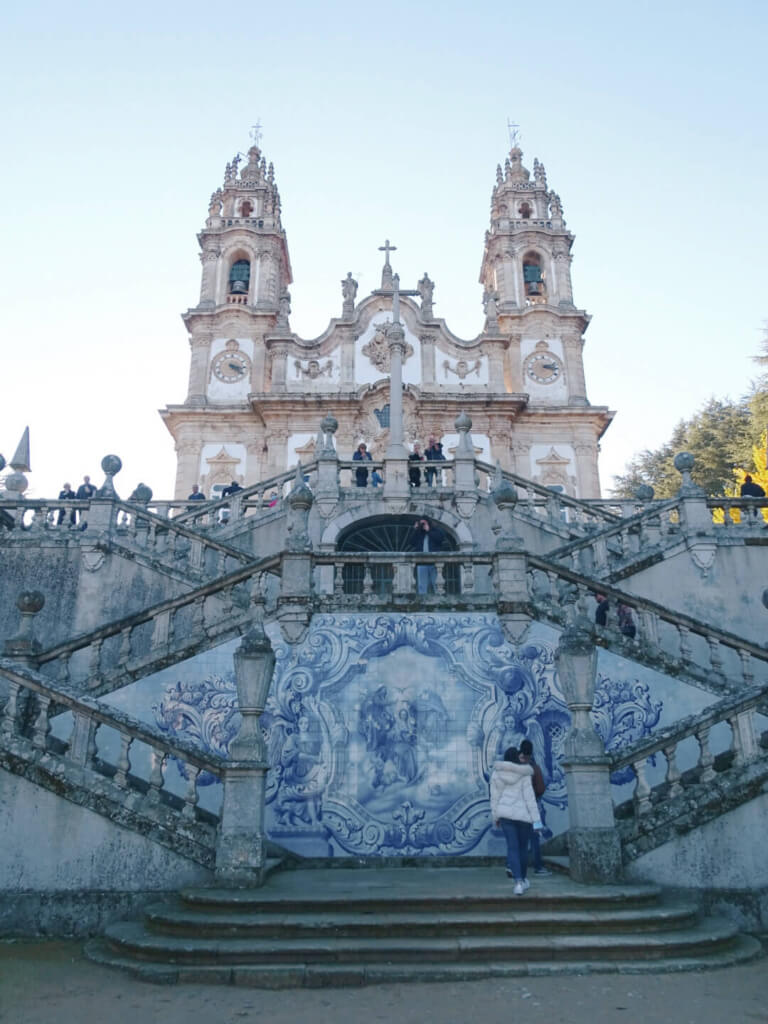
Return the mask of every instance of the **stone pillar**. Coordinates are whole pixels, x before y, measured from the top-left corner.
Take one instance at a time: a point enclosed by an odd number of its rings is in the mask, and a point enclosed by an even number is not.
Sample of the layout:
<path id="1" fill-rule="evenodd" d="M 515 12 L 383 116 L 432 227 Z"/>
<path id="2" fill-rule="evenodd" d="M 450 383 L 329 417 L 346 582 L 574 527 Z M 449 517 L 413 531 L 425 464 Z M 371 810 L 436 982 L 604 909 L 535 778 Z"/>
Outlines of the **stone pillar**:
<path id="1" fill-rule="evenodd" d="M 265 746 L 259 719 L 264 709 L 274 668 L 275 654 L 259 618 L 244 638 L 234 657 L 239 710 L 242 717 L 239 731 L 229 748 L 228 759 L 223 772 L 223 799 L 216 851 L 215 876 L 219 883 L 239 886 L 262 885 L 266 860 L 264 827 L 265 777 L 268 766 Z"/>
<path id="2" fill-rule="evenodd" d="M 16 605 L 21 615 L 21 622 L 16 636 L 5 640 L 1 649 L 3 657 L 11 659 L 23 666 L 33 669 L 38 667 L 37 656 L 41 649 L 41 645 L 34 635 L 34 618 L 44 607 L 46 597 L 39 591 L 23 591 L 17 596 Z M 7 680 L 0 678 L 0 705 L 6 704 L 11 698 L 11 705 L 5 709 L 7 714 L 13 712 L 22 723 L 29 724 L 34 718 L 35 701 L 27 690 L 21 693 L 11 687 Z"/>
<path id="3" fill-rule="evenodd" d="M 211 339 L 208 335 L 190 337 L 190 369 L 188 387 L 188 393 L 185 404 L 195 406 L 202 406 L 206 404 L 208 362 Z"/>
<path id="4" fill-rule="evenodd" d="M 572 336 L 563 338 L 563 347 L 565 359 L 568 391 L 568 404 L 572 406 L 584 406 L 588 404 L 586 393 L 586 385 L 583 364 L 583 340 L 579 337 Z"/>
<path id="5" fill-rule="evenodd" d="M 271 390 L 282 392 L 286 390 L 288 348 L 284 345 L 275 345 L 271 350 L 272 365 L 271 380 Z"/>
<path id="6" fill-rule="evenodd" d="M 201 286 L 199 306 L 205 308 L 213 308 L 216 303 L 216 272 L 219 255 L 218 249 L 210 249 L 200 253 L 200 258 L 202 265 Z"/>
<path id="7" fill-rule="evenodd" d="M 578 491 L 577 496 L 582 499 L 599 499 L 600 493 L 596 444 L 588 442 L 576 442 L 574 445 L 577 467 Z"/>
<path id="8" fill-rule="evenodd" d="M 386 334 L 390 356 L 390 426 L 389 441 L 385 455 L 385 473 L 384 494 L 385 498 L 401 501 L 407 499 L 409 492 L 409 484 L 407 470 L 407 461 L 408 453 L 404 443 L 403 401 L 402 396 L 402 362 L 405 349 L 405 332 L 399 321 L 399 276 L 395 274 L 392 313 L 393 321 Z"/>
<path id="9" fill-rule="evenodd" d="M 308 531 L 309 513 L 315 497 L 303 480 L 301 468 L 299 464 L 294 486 L 286 498 L 286 534 L 282 564 L 277 616 L 284 637 L 290 643 L 295 643 L 303 639 L 309 624 L 311 613 L 310 603 L 312 594 L 312 546 Z"/>
<path id="10" fill-rule="evenodd" d="M 560 682 L 572 719 L 571 729 L 565 740 L 565 756 L 562 763 L 566 774 L 569 808 L 569 826 L 568 839 L 571 877 L 576 881 L 590 883 L 609 883 L 618 881 L 622 876 L 621 846 L 615 822 L 610 779 L 610 762 L 601 739 L 594 727 L 590 714 L 593 704 L 596 679 L 597 650 L 587 621 L 568 627 L 562 634 L 556 654 L 556 661 Z"/>
<path id="11" fill-rule="evenodd" d="M 434 386 L 435 382 L 435 337 L 430 333 L 425 333 L 420 335 L 421 349 L 421 378 L 423 386 Z"/>

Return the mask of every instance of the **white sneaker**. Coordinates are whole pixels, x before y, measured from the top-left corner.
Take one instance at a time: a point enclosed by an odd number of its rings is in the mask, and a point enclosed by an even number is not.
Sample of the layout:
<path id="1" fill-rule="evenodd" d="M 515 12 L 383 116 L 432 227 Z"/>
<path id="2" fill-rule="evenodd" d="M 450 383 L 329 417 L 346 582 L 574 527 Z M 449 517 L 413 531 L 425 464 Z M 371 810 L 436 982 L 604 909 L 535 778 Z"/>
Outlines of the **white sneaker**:
<path id="1" fill-rule="evenodd" d="M 525 879 L 519 884 L 521 884 L 523 888 L 523 892 L 527 891 L 530 887 L 530 882 L 526 879 Z"/>
<path id="2" fill-rule="evenodd" d="M 522 881 L 517 881 L 514 886 L 514 895 L 523 895 L 525 889 Z"/>

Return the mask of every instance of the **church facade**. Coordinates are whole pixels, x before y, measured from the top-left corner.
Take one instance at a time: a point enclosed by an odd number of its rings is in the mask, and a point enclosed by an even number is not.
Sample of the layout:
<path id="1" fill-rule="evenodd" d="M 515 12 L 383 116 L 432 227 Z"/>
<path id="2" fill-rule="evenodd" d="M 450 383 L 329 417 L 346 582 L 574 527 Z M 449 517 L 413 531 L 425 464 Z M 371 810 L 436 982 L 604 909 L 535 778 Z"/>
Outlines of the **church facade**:
<path id="1" fill-rule="evenodd" d="M 380 287 L 362 298 L 351 272 L 341 281 L 341 312 L 318 338 L 302 339 L 290 327 L 292 271 L 274 169 L 253 145 L 241 170 L 238 156 L 227 165 L 223 185 L 212 194 L 205 226 L 199 235 L 202 280 L 199 303 L 182 315 L 191 343 L 188 393 L 183 404 L 167 406 L 161 414 L 179 452 L 175 496 L 184 499 L 195 482 L 212 497 L 233 480 L 245 486 L 314 459 L 317 425 L 327 408 L 339 419 L 336 440 L 341 458 L 349 458 L 363 440 L 375 460 L 384 456 L 389 439 L 390 365 L 385 333 L 392 320 L 393 271 L 390 242 L 385 243 Z M 514 145 L 503 167 L 497 168 L 480 272 L 485 318 L 483 331 L 473 339 L 460 339 L 433 310 L 435 284 L 427 274 L 410 289 L 400 285 L 400 317 L 406 335 L 402 361 L 404 440 L 409 445 L 436 437 L 450 459 L 459 440 L 452 424 L 462 410 L 471 416 L 477 457 L 575 497 L 599 498 L 598 444 L 613 415 L 606 407 L 589 405 L 581 353 L 590 317 L 574 303 L 570 271 L 573 236 L 566 227 L 559 196 L 549 189 L 544 166 L 535 159 L 532 174 L 523 166 L 521 149 Z"/>

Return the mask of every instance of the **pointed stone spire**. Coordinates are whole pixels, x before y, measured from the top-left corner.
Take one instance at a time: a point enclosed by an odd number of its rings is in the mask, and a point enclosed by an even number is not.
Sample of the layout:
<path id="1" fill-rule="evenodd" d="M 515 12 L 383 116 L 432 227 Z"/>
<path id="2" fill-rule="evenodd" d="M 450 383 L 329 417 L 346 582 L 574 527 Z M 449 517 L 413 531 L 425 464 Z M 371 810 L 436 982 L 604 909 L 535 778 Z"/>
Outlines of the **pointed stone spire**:
<path id="1" fill-rule="evenodd" d="M 30 457 L 30 448 L 29 427 L 27 426 L 24 431 L 15 453 L 10 462 L 11 467 L 18 472 L 31 472 Z"/>

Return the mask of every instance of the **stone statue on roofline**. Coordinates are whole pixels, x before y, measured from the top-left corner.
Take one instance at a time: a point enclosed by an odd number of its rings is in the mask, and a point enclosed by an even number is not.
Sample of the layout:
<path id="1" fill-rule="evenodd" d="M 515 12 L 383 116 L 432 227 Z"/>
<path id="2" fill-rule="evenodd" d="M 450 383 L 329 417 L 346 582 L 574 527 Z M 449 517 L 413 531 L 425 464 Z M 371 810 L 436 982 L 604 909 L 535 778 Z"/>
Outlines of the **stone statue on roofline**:
<path id="1" fill-rule="evenodd" d="M 433 303 L 434 283 L 429 277 L 426 271 L 423 277 L 418 283 L 418 291 L 421 298 L 421 307 L 422 319 L 427 320 L 431 320 L 433 316 Z"/>

